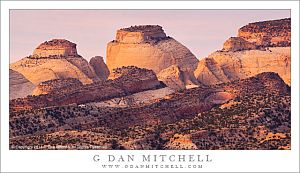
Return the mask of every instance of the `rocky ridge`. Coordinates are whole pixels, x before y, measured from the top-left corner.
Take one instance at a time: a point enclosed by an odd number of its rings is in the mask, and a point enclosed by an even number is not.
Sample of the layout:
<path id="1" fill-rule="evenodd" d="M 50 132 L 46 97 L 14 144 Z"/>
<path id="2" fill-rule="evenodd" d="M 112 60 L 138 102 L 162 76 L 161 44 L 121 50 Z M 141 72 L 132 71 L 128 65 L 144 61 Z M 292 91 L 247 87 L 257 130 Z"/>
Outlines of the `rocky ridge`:
<path id="1" fill-rule="evenodd" d="M 224 47 L 222 50 L 214 52 L 207 57 L 200 60 L 197 68 L 193 73 L 200 83 L 207 85 L 212 85 L 220 83 L 232 81 L 234 80 L 247 78 L 263 72 L 277 72 L 283 80 L 290 86 L 291 65 L 290 67 L 291 60 L 290 47 L 290 19 L 283 19 L 281 20 L 277 20 L 253 23 L 243 27 L 239 30 L 238 37 L 233 37 L 229 39 L 224 43 Z M 264 42 L 262 40 L 261 33 L 268 33 L 270 32 L 268 41 Z M 246 31 L 250 35 L 246 36 Z"/>
<path id="2" fill-rule="evenodd" d="M 64 39 L 52 39 L 54 40 L 47 41 L 39 45 L 33 52 L 33 58 L 45 58 L 53 56 L 72 56 L 76 57 L 80 55 L 77 54 L 76 44 Z"/>
<path id="3" fill-rule="evenodd" d="M 226 51 L 236 51 L 247 50 L 256 49 L 256 45 L 252 43 L 247 41 L 244 39 L 240 37 L 230 37 L 228 40 L 227 39 L 223 45 L 223 49 L 221 50 Z"/>
<path id="4" fill-rule="evenodd" d="M 82 104 L 91 102 L 96 101 L 102 101 L 112 99 L 110 98 L 120 97 L 147 90 L 156 89 L 166 86 L 158 80 L 154 72 L 150 70 L 137 68 L 138 67 L 129 66 L 127 67 L 119 68 L 115 70 L 117 74 L 115 78 L 112 80 L 103 81 L 81 86 L 82 85 L 78 85 L 71 87 L 63 87 L 57 90 L 54 89 L 48 94 L 36 96 L 31 96 L 21 99 L 10 100 L 10 110 L 13 111 L 24 110 L 47 107 L 68 105 L 69 104 Z"/>
<path id="5" fill-rule="evenodd" d="M 290 102 L 290 89 L 276 73 L 263 73 L 253 77 L 228 83 L 224 83 L 210 87 L 199 87 L 174 93 L 163 99 L 149 105 L 127 108 L 99 108 L 91 106 L 70 105 L 62 107 L 53 107 L 23 111 L 12 112 L 10 122 L 10 136 L 15 137 L 10 139 L 11 146 L 20 142 L 25 145 L 38 143 L 47 149 L 47 145 L 77 145 L 87 139 L 91 138 L 91 146 L 103 146 L 107 149 L 209 149 L 277 149 L 290 146 L 289 108 Z M 211 98 L 221 99 L 214 97 L 219 93 L 232 95 L 231 99 L 217 102 Z M 233 101 L 237 104 L 221 109 L 222 105 Z M 34 111 L 36 116 L 28 116 Z M 261 104 L 253 104 L 257 101 Z M 58 143 L 53 139 L 59 139 Z M 276 103 L 278 99 L 282 101 Z M 38 142 L 44 139 L 42 143 Z"/>
<path id="6" fill-rule="evenodd" d="M 82 87 L 83 85 L 78 79 L 74 78 L 70 78 L 66 79 L 56 79 L 43 82 L 42 82 L 33 90 L 32 95 L 37 96 L 37 95 L 46 94 L 50 94 L 51 92 L 64 90 L 64 88 L 75 88 Z"/>
<path id="7" fill-rule="evenodd" d="M 253 43 L 257 46 L 264 47 L 290 47 L 291 43 L 291 18 L 284 18 L 286 19 L 273 20 L 258 22 L 250 23 L 247 25 L 240 28 L 238 32 L 238 37 L 242 38 L 248 41 L 249 42 Z"/>

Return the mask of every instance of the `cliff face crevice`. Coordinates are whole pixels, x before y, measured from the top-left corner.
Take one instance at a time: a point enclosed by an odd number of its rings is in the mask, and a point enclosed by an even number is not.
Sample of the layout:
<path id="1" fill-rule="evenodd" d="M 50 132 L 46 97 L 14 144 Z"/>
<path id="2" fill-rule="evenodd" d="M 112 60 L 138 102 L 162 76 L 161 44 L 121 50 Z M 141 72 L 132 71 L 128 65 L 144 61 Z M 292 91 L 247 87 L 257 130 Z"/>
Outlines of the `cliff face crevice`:
<path id="1" fill-rule="evenodd" d="M 91 65 L 94 70 L 96 74 L 99 78 L 101 80 L 106 80 L 108 78 L 109 74 L 109 70 L 103 59 L 104 58 L 100 56 L 96 56 L 91 58 L 89 64 Z"/>

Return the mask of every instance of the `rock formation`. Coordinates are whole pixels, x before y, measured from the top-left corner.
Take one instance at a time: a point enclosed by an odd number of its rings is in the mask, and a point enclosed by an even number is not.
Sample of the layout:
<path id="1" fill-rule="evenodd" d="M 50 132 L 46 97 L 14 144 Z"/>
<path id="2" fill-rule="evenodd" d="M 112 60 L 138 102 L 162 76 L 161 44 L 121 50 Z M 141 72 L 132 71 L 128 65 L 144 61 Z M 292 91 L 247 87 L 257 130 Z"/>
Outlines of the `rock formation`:
<path id="1" fill-rule="evenodd" d="M 77 54 L 76 44 L 70 42 L 66 40 L 60 39 L 56 39 L 40 44 L 34 51 L 33 55 L 24 58 L 12 64 L 10 64 L 10 68 L 20 73 L 26 77 L 30 81 L 36 85 L 42 82 L 54 79 L 76 78 L 84 84 L 88 84 L 93 82 L 99 80 L 93 69 L 86 60 Z"/>
<path id="2" fill-rule="evenodd" d="M 123 28 L 117 31 L 116 37 L 116 41 L 122 43 L 135 43 L 135 44 L 139 43 L 148 42 L 146 41 L 152 42 L 152 41 L 166 38 L 166 35 L 163 30 L 161 26 L 155 25 L 144 25 L 140 26 L 132 26 L 128 28 Z"/>
<path id="3" fill-rule="evenodd" d="M 71 87 L 62 87 L 58 89 L 50 89 L 51 93 L 43 95 L 27 97 L 23 99 L 13 100 L 10 103 L 10 110 L 14 111 L 17 110 L 23 110 L 35 108 L 40 108 L 48 106 L 61 106 L 71 104 L 80 104 L 98 101 L 102 101 L 111 99 L 117 97 L 121 97 L 135 93 L 143 91 L 165 87 L 165 85 L 158 80 L 155 74 L 152 70 L 142 69 L 131 66 L 126 67 L 114 69 L 116 70 L 110 75 L 114 76 L 113 80 L 102 81 L 89 84 L 81 86 L 76 83 Z M 55 81 L 46 82 L 46 85 L 50 88 L 52 88 L 48 86 L 54 85 L 57 80 L 53 80 Z M 41 86 L 43 87 L 43 83 Z"/>
<path id="4" fill-rule="evenodd" d="M 35 96 L 43 94 L 48 94 L 54 91 L 60 90 L 61 91 L 64 89 L 68 88 L 72 88 L 81 87 L 82 85 L 82 84 L 78 79 L 74 78 L 69 78 L 67 79 L 56 79 L 43 82 L 42 82 L 33 90 L 32 95 L 36 95 Z"/>
<path id="5" fill-rule="evenodd" d="M 169 67 L 160 71 L 157 75 L 158 79 L 162 81 L 169 87 L 173 89 L 178 90 L 186 89 L 184 81 L 183 73 L 182 72 L 177 65 L 173 65 Z"/>
<path id="6" fill-rule="evenodd" d="M 109 70 L 107 66 L 104 62 L 103 57 L 99 56 L 96 56 L 91 58 L 89 63 L 93 68 L 95 72 L 99 79 L 104 80 L 106 80 L 109 75 Z"/>
<path id="7" fill-rule="evenodd" d="M 107 58 L 106 60 L 108 68 L 111 70 L 118 67 L 127 66 L 133 65 L 141 68 L 145 68 L 150 69 L 157 73 L 166 68 L 172 65 L 177 65 L 181 70 L 186 71 L 194 71 L 197 65 L 198 60 L 187 48 L 171 37 L 167 37 L 163 30 L 161 26 L 153 25 L 146 25 L 142 26 L 135 26 L 118 30 L 116 35 L 116 39 L 108 43 L 107 48 Z"/>
<path id="8" fill-rule="evenodd" d="M 245 39 L 238 37 L 232 37 L 225 41 L 225 43 L 223 45 L 223 49 L 221 50 L 228 51 L 236 51 L 247 50 L 256 49 L 256 45 L 245 40 Z"/>
<path id="9" fill-rule="evenodd" d="M 166 146 L 167 149 L 172 150 L 196 150 L 198 149 L 196 145 L 194 144 L 190 138 L 190 135 L 175 134 L 173 138 L 170 138 L 170 140 L 168 144 Z"/>
<path id="10" fill-rule="evenodd" d="M 259 22 L 251 23 L 239 29 L 238 33 L 238 37 L 243 38 L 249 42 L 256 44 L 257 46 L 268 47 L 286 47 L 291 45 L 291 18 L 285 18 L 287 19 L 274 20 Z"/>
<path id="11" fill-rule="evenodd" d="M 130 108 L 138 106 L 143 106 L 151 104 L 157 102 L 157 100 L 162 99 L 175 92 L 174 90 L 168 87 L 163 87 L 165 88 L 162 88 L 150 90 L 140 92 L 130 95 L 123 97 L 119 97 L 108 100 L 103 101 L 99 102 L 94 102 L 86 104 L 86 105 L 90 106 L 94 106 L 99 108 L 103 107 L 103 108 L 107 107 L 111 107 L 115 108 L 119 107 L 122 108 L 126 108 L 124 107 Z"/>
<path id="12" fill-rule="evenodd" d="M 50 41 L 47 41 L 41 44 L 35 49 L 33 53 L 33 57 L 38 58 L 48 57 L 55 56 L 72 56 L 76 57 L 80 55 L 77 54 L 76 44 L 73 43 L 69 41 L 62 39 L 54 39 Z"/>
<path id="13" fill-rule="evenodd" d="M 9 99 L 12 100 L 10 99 L 22 98 L 27 96 L 30 95 L 35 87 L 35 85 L 28 80 L 21 74 L 15 71 L 10 69 L 9 72 Z"/>
<path id="14" fill-rule="evenodd" d="M 253 23 L 242 27 L 239 31 L 239 37 L 229 38 L 224 44 L 223 50 L 214 52 L 207 57 L 201 60 L 200 61 L 197 68 L 194 72 L 195 77 L 203 84 L 210 85 L 227 82 L 239 79 L 243 79 L 264 72 L 277 72 L 283 80 L 290 86 L 291 55 L 290 52 L 290 19 L 283 19 L 279 20 Z M 261 33 L 268 35 L 268 41 L 262 41 Z M 247 30 L 248 36 L 245 35 Z"/>

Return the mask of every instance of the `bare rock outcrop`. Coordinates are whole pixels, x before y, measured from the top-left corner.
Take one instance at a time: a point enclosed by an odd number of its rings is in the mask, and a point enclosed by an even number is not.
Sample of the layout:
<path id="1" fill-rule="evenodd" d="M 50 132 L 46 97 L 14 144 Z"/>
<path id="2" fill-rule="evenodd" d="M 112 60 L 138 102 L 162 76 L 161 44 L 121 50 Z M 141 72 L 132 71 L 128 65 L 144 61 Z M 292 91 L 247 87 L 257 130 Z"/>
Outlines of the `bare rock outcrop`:
<path id="1" fill-rule="evenodd" d="M 196 150 L 198 149 L 196 145 L 195 145 L 191 139 L 190 135 L 186 134 L 184 135 L 180 134 L 176 134 L 172 137 L 174 138 L 170 138 L 170 141 L 167 143 L 166 148 L 172 150 Z"/>
<path id="2" fill-rule="evenodd" d="M 41 83 L 33 90 L 32 95 L 36 95 L 35 96 L 43 94 L 48 94 L 54 91 L 61 90 L 70 87 L 68 88 L 79 87 L 83 85 L 78 79 L 73 78 L 69 78 L 67 79 L 57 79 L 46 81 Z"/>
<path id="3" fill-rule="evenodd" d="M 160 71 L 157 75 L 158 79 L 162 81 L 169 87 L 176 90 L 180 90 L 185 89 L 185 85 L 183 81 L 183 76 L 182 72 L 177 65 L 173 65 L 169 67 Z"/>
<path id="4" fill-rule="evenodd" d="M 224 83 L 238 79 L 242 79 L 256 75 L 263 72 L 277 72 L 286 84 L 290 85 L 291 81 L 290 73 L 291 69 L 290 36 L 290 19 L 284 19 L 280 20 L 277 20 L 253 23 L 242 27 L 239 31 L 238 37 L 231 38 L 225 42 L 223 50 L 214 52 L 207 57 L 201 60 L 200 61 L 197 68 L 193 73 L 200 83 L 207 85 L 212 85 L 220 83 Z M 263 40 L 262 33 L 268 36 L 268 40 Z M 246 30 L 249 35 L 246 35 Z"/>
<path id="5" fill-rule="evenodd" d="M 257 50 L 252 50 L 232 52 L 222 52 L 218 51 L 213 53 L 206 58 L 200 61 L 197 68 L 194 73 L 197 78 L 201 83 L 206 85 L 210 85 L 227 82 L 239 79 L 243 79 L 264 72 L 274 72 L 278 73 L 285 82 L 290 86 L 291 80 L 290 74 L 291 66 L 291 61 L 290 47 L 272 47 L 265 51 Z"/>
<path id="6" fill-rule="evenodd" d="M 47 41 L 41 44 L 35 49 L 33 53 L 33 57 L 39 58 L 43 57 L 56 56 L 78 56 L 76 46 L 76 44 L 64 39 L 54 39 L 50 41 Z"/>
<path id="7" fill-rule="evenodd" d="M 107 66 L 104 62 L 103 57 L 99 56 L 96 56 L 91 58 L 89 63 L 93 68 L 96 74 L 99 78 L 99 79 L 104 80 L 106 80 L 108 78 L 109 74 L 109 70 Z"/>
<path id="8" fill-rule="evenodd" d="M 285 18 L 287 19 L 283 19 L 266 21 L 251 23 L 247 25 L 240 28 L 238 32 L 238 37 L 239 37 L 243 38 L 249 42 L 256 44 L 257 46 L 268 47 L 287 47 L 291 45 L 291 18 Z"/>
<path id="9" fill-rule="evenodd" d="M 225 43 L 223 45 L 223 50 L 226 51 L 236 51 L 247 50 L 256 49 L 256 45 L 245 40 L 245 39 L 238 37 L 232 37 L 225 41 Z"/>
<path id="10" fill-rule="evenodd" d="M 196 87 L 200 85 L 196 78 L 188 72 L 182 71 L 179 67 L 175 65 L 172 65 L 167 68 L 160 71 L 157 75 L 157 76 L 159 80 L 164 82 L 167 86 L 175 90 L 181 90 Z"/>
<path id="11" fill-rule="evenodd" d="M 88 84 L 98 80 L 96 73 L 86 60 L 77 54 L 76 44 L 70 42 L 66 40 L 60 39 L 56 39 L 43 43 L 36 48 L 33 54 L 18 61 L 14 63 L 10 64 L 10 68 L 20 73 L 26 77 L 30 81 L 36 85 L 42 82 L 54 79 L 59 79 L 76 78 L 84 84 Z"/>
<path id="12" fill-rule="evenodd" d="M 128 28 L 123 28 L 117 31 L 116 37 L 116 41 L 122 43 L 141 43 L 149 41 L 150 42 L 156 39 L 162 39 L 166 38 L 166 35 L 163 30 L 161 26 L 155 25 L 144 25 L 140 26 L 132 26 Z"/>
<path id="13" fill-rule="evenodd" d="M 31 93 L 35 87 L 35 85 L 28 80 L 21 74 L 15 71 L 10 69 L 9 72 L 9 98 L 10 100 L 18 98 L 22 98 L 27 96 L 31 94 Z"/>
<path id="14" fill-rule="evenodd" d="M 218 63 L 213 59 L 208 57 L 209 58 L 205 58 L 199 62 L 198 66 L 194 73 L 198 80 L 199 81 L 203 84 L 206 85 L 212 85 L 220 83 L 225 83 L 230 81 L 223 71 L 220 67 Z"/>
<path id="15" fill-rule="evenodd" d="M 136 26 L 122 29 L 118 30 L 116 35 L 116 39 L 108 43 L 107 48 L 107 58 L 106 60 L 108 68 L 111 70 L 118 67 L 127 66 L 133 65 L 141 68 L 145 68 L 150 69 L 157 73 L 166 68 L 172 65 L 177 65 L 181 70 L 186 71 L 194 71 L 197 65 L 198 60 L 187 48 L 171 37 L 167 37 L 163 30 L 161 26 L 153 25 L 145 25 L 143 26 Z"/>

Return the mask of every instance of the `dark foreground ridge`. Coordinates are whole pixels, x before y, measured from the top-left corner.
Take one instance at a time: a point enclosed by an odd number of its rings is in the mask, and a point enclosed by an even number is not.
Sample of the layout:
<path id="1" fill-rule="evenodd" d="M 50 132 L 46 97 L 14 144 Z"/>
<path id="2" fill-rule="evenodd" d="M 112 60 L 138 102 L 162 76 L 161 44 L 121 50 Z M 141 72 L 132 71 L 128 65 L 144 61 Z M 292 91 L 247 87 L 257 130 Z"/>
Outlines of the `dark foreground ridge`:
<path id="1" fill-rule="evenodd" d="M 94 149 L 100 146 L 104 149 L 232 149 L 290 149 L 290 93 L 289 88 L 277 74 L 267 72 L 242 80 L 206 87 L 199 87 L 174 93 L 152 104 L 138 107 L 120 108 L 108 108 L 75 104 L 55 107 L 12 112 L 10 120 L 10 148 L 15 150 L 14 146 L 27 146 L 36 145 L 43 149 L 58 149 L 62 146 L 72 146 L 68 149 L 79 149 L 75 146 L 84 146 L 88 149 Z"/>
<path id="2" fill-rule="evenodd" d="M 35 96 L 29 96 L 25 98 L 21 98 L 10 101 L 10 112 L 34 109 L 47 107 L 60 106 L 72 104 L 81 104 L 96 101 L 100 101 L 107 100 L 112 98 L 124 96 L 143 91 L 147 90 L 160 88 L 166 86 L 157 79 L 155 73 L 151 70 L 143 69 L 131 66 L 116 69 L 117 73 L 112 73 L 111 76 L 118 76 L 111 80 L 96 82 L 91 84 L 83 85 L 75 85 L 71 87 L 64 87 L 59 89 L 55 89 L 51 92 L 47 94 L 43 95 Z M 51 83 L 55 82 L 55 80 L 49 82 Z"/>

